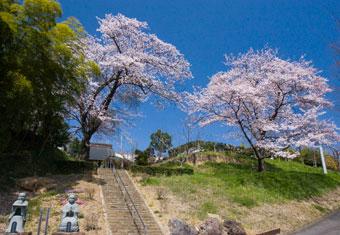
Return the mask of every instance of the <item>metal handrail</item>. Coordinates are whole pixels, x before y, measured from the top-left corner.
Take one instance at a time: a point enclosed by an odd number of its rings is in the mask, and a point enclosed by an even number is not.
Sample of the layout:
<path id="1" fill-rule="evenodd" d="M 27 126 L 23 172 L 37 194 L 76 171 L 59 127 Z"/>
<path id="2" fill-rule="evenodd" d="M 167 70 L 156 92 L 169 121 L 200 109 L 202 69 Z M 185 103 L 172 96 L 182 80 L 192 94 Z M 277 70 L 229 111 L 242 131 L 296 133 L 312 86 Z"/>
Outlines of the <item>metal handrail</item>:
<path id="1" fill-rule="evenodd" d="M 118 184 L 120 189 L 124 196 L 124 200 L 126 201 L 129 211 L 131 215 L 138 230 L 138 233 L 140 233 L 140 229 L 138 225 L 135 220 L 136 220 L 133 213 L 136 213 L 141 224 L 143 228 L 143 234 L 146 235 L 147 235 L 147 227 L 144 222 L 139 213 L 126 187 L 117 170 L 116 172 L 114 167 L 112 171 Z M 132 210 L 130 207 L 130 206 L 126 199 L 126 195 L 131 203 L 134 210 L 134 212 Z"/>

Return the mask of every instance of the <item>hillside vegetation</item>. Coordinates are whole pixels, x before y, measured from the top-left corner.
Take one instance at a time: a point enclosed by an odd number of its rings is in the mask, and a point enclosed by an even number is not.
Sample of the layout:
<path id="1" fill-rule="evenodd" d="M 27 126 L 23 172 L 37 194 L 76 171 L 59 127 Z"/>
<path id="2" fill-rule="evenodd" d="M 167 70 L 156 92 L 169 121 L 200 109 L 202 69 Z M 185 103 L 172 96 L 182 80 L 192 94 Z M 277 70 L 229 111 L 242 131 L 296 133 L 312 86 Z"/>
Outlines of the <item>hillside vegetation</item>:
<path id="1" fill-rule="evenodd" d="M 317 196 L 340 185 L 340 174 L 334 172 L 330 172 L 325 176 L 320 168 L 313 168 L 293 161 L 273 160 L 267 160 L 267 166 L 266 171 L 260 174 L 250 169 L 255 167 L 255 162 L 251 161 L 243 161 L 243 163 L 228 163 L 230 164 L 208 162 L 194 168 L 194 175 L 184 175 L 169 177 L 153 177 L 146 179 L 145 184 L 152 181 L 152 184 L 165 186 L 175 193 L 185 198 L 189 199 L 198 194 L 212 198 L 212 202 L 227 199 L 244 206 L 249 207 L 255 206 L 264 203 L 282 202 L 283 200 L 304 199 L 313 196 Z"/>
<path id="2" fill-rule="evenodd" d="M 340 203 L 336 199 L 331 202 L 323 203 L 323 197 L 328 193 L 337 192 L 335 198 L 340 196 L 340 174 L 332 171 L 324 175 L 321 168 L 316 168 L 304 165 L 298 162 L 282 160 L 266 160 L 266 171 L 261 173 L 256 172 L 256 162 L 249 158 L 231 158 L 226 162 L 206 162 L 196 166 L 185 164 L 181 167 L 194 168 L 194 175 L 178 175 L 169 177 L 163 176 L 144 176 L 139 178 L 141 189 L 146 195 L 154 190 L 157 198 L 160 191 L 169 198 L 167 203 L 165 199 L 159 204 L 176 204 L 185 205 L 186 210 L 173 212 L 169 208 L 161 209 L 161 216 L 176 216 L 186 219 L 195 224 L 207 217 L 208 213 L 217 214 L 222 217 L 235 219 L 242 222 L 248 229 L 261 231 L 272 228 L 276 222 L 280 222 L 279 226 L 285 231 L 298 227 L 335 208 L 340 207 Z M 283 219 L 285 209 L 291 207 L 293 203 L 298 203 L 294 206 L 303 216 L 292 221 L 288 216 L 290 212 L 294 218 L 294 208 L 287 213 L 287 218 Z M 172 166 L 176 163 L 165 163 L 160 166 Z M 255 213 L 256 219 L 246 219 Z M 272 219 L 268 219 L 266 214 L 270 214 Z M 280 206 L 276 212 L 271 210 Z M 329 196 L 327 200 L 332 200 L 333 196 Z M 308 208 L 300 208 L 301 204 Z M 270 207 L 263 211 L 263 207 Z M 158 203 L 152 202 L 155 206 Z"/>

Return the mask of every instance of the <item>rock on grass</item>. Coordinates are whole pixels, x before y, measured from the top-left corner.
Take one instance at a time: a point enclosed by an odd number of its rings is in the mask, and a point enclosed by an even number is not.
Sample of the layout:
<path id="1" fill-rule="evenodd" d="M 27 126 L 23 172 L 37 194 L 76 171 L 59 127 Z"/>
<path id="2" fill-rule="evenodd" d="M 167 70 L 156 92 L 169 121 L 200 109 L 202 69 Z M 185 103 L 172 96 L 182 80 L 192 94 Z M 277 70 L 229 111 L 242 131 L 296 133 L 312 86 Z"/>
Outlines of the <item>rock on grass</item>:
<path id="1" fill-rule="evenodd" d="M 225 220 L 223 223 L 223 235 L 246 235 L 246 233 L 244 229 L 241 224 L 235 221 L 231 220 Z"/>
<path id="2" fill-rule="evenodd" d="M 170 219 L 168 225 L 170 229 L 170 235 L 198 235 L 198 233 L 195 228 L 194 228 L 183 221 L 179 219 Z"/>

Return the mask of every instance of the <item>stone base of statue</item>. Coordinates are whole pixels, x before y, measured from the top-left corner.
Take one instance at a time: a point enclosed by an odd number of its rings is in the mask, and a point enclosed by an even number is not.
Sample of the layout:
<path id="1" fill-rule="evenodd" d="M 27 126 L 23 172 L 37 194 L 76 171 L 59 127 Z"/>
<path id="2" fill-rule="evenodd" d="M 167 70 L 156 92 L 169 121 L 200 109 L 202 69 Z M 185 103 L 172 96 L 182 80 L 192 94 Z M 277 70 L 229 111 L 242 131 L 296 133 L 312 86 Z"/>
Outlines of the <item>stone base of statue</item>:
<path id="1" fill-rule="evenodd" d="M 79 230 L 79 228 L 77 216 L 72 210 L 71 208 L 70 211 L 65 213 L 66 215 L 67 216 L 63 218 L 61 223 L 59 227 L 59 231 L 64 232 L 78 232 Z"/>
<path id="2" fill-rule="evenodd" d="M 83 232 L 56 232 L 52 233 L 52 235 L 85 235 L 85 233 Z"/>

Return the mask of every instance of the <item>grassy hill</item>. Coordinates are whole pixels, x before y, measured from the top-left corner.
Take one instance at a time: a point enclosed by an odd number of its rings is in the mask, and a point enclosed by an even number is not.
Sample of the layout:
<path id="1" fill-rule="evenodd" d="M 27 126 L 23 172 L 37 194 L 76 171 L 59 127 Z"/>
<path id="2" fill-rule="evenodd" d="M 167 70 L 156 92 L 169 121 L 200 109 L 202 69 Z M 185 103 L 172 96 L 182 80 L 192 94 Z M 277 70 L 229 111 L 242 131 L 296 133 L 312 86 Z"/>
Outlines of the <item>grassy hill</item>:
<path id="1" fill-rule="evenodd" d="M 279 222 L 282 211 L 297 203 L 296 207 L 303 215 L 304 219 L 292 221 L 287 218 L 277 225 L 284 230 L 288 231 L 319 216 L 336 207 L 340 207 L 339 197 L 340 173 L 331 171 L 325 176 L 320 168 L 315 168 L 296 162 L 277 159 L 266 161 L 266 171 L 261 173 L 256 172 L 256 162 L 248 158 L 240 158 L 235 161 L 230 161 L 226 163 L 206 162 L 197 166 L 184 165 L 184 167 L 193 167 L 194 175 L 181 175 L 168 177 L 164 176 L 144 176 L 140 179 L 141 191 L 151 190 L 158 194 L 160 189 L 164 190 L 169 197 L 172 205 L 178 204 L 185 205 L 186 210 L 172 214 L 179 217 L 186 218 L 193 223 L 197 223 L 207 217 L 208 213 L 217 214 L 221 216 L 236 219 L 244 223 L 246 227 L 255 230 L 263 230 L 272 228 L 273 223 L 265 224 L 271 220 Z M 334 202 L 323 203 L 323 197 L 327 197 L 326 201 L 334 196 Z M 255 219 L 245 219 L 254 213 Z M 337 191 L 336 195 L 324 196 L 330 193 Z M 270 209 L 275 208 L 279 206 L 278 212 Z M 268 219 L 266 212 L 270 215 L 272 219 Z M 163 163 L 168 166 L 175 163 Z M 308 206 L 301 210 L 301 205 Z M 169 213 L 163 209 L 164 214 Z M 289 211 L 287 211 L 287 217 L 289 217 Z M 266 207 L 270 208 L 262 211 Z"/>

